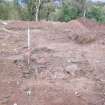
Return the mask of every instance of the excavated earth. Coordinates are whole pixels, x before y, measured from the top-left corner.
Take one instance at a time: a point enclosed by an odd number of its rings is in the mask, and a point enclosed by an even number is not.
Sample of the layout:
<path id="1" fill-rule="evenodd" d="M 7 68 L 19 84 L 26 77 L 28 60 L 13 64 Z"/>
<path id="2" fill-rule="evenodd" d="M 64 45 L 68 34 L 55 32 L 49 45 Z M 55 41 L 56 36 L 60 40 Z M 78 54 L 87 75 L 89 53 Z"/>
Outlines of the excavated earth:
<path id="1" fill-rule="evenodd" d="M 105 105 L 105 24 L 99 24 L 93 21 L 84 18 L 80 18 L 82 19 L 73 20 L 67 23 L 63 22 L 50 22 L 42 21 L 38 22 L 22 21 L 0 21 L 0 105 Z M 31 47 L 28 51 L 27 49 L 27 30 L 28 24 L 30 29 Z M 30 64 L 28 64 L 27 59 L 27 54 L 30 54 Z"/>

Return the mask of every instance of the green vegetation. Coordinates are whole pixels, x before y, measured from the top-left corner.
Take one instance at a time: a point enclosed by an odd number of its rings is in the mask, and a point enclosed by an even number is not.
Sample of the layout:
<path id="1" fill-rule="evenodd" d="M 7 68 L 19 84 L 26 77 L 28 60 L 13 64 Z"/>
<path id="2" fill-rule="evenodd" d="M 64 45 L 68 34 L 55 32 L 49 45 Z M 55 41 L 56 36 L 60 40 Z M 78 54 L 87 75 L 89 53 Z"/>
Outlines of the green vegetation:
<path id="1" fill-rule="evenodd" d="M 104 24 L 105 20 L 105 7 L 99 6 L 93 6 L 89 12 L 88 11 L 87 17 L 90 18 L 94 19 L 99 22 L 103 22 Z"/>
<path id="2" fill-rule="evenodd" d="M 79 17 L 85 16 L 85 17 L 93 19 L 99 22 L 105 23 L 105 6 L 103 4 L 99 3 L 94 3 L 89 0 L 63 0 L 62 4 L 56 7 L 52 1 L 53 0 L 28 0 L 28 2 L 27 6 L 23 7 L 22 7 L 14 0 L 10 2 L 5 0 L 0 0 L 0 19 L 5 20 L 9 19 L 9 20 L 13 19 L 14 20 L 18 19 L 21 20 L 37 20 L 35 21 L 41 20 L 45 20 L 60 21 L 64 21 L 66 22 Z"/>
<path id="3" fill-rule="evenodd" d="M 66 21 L 66 22 L 76 18 L 78 17 L 78 9 L 73 7 L 71 4 L 64 4 L 61 9 L 61 14 L 59 16 L 58 20 L 61 21 Z"/>

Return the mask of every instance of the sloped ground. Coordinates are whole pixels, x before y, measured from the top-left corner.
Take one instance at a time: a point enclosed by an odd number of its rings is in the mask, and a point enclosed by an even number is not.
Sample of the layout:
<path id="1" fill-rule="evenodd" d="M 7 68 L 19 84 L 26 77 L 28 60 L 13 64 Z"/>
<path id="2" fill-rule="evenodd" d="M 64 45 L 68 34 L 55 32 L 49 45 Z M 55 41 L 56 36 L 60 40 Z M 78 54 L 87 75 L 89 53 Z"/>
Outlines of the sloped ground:
<path id="1" fill-rule="evenodd" d="M 0 31 L 0 105 L 104 105 L 105 103 L 105 60 L 104 62 L 105 56 L 105 25 L 103 24 L 98 24 L 94 22 L 87 19 L 81 18 L 83 19 L 78 19 L 67 23 L 53 22 L 47 22 L 43 21 L 39 22 L 11 21 L 6 24 L 2 24 Z M 26 55 L 27 51 L 27 29 L 29 23 L 31 31 L 31 58 L 30 65 L 27 65 Z"/>

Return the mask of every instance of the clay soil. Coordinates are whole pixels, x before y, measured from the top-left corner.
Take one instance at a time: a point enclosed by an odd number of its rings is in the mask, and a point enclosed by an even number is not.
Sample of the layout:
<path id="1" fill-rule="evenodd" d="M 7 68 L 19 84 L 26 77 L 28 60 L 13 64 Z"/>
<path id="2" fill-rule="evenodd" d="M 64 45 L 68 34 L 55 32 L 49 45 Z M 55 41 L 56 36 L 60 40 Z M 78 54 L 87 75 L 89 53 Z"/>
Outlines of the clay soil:
<path id="1" fill-rule="evenodd" d="M 39 21 L 41 22 L 11 21 L 1 22 L 0 25 L 0 105 L 105 105 L 105 24 L 99 24 L 93 21 L 87 19 L 81 18 L 82 19 L 73 20 L 67 23 L 53 22 Z M 30 28 L 31 42 L 31 49 L 28 51 L 27 48 L 27 29 L 28 23 Z M 31 54 L 30 64 L 27 63 L 27 52 Z"/>

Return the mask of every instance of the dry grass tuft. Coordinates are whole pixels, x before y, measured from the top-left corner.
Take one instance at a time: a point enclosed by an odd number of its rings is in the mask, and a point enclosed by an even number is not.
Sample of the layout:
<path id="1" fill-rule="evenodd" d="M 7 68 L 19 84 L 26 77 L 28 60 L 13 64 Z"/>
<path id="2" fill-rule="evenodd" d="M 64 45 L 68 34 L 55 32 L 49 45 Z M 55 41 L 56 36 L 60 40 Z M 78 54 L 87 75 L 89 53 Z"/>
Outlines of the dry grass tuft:
<path id="1" fill-rule="evenodd" d="M 89 33 L 88 34 L 86 33 L 82 34 L 76 34 L 73 36 L 73 40 L 80 44 L 87 44 L 92 42 L 96 40 L 96 35 Z"/>

